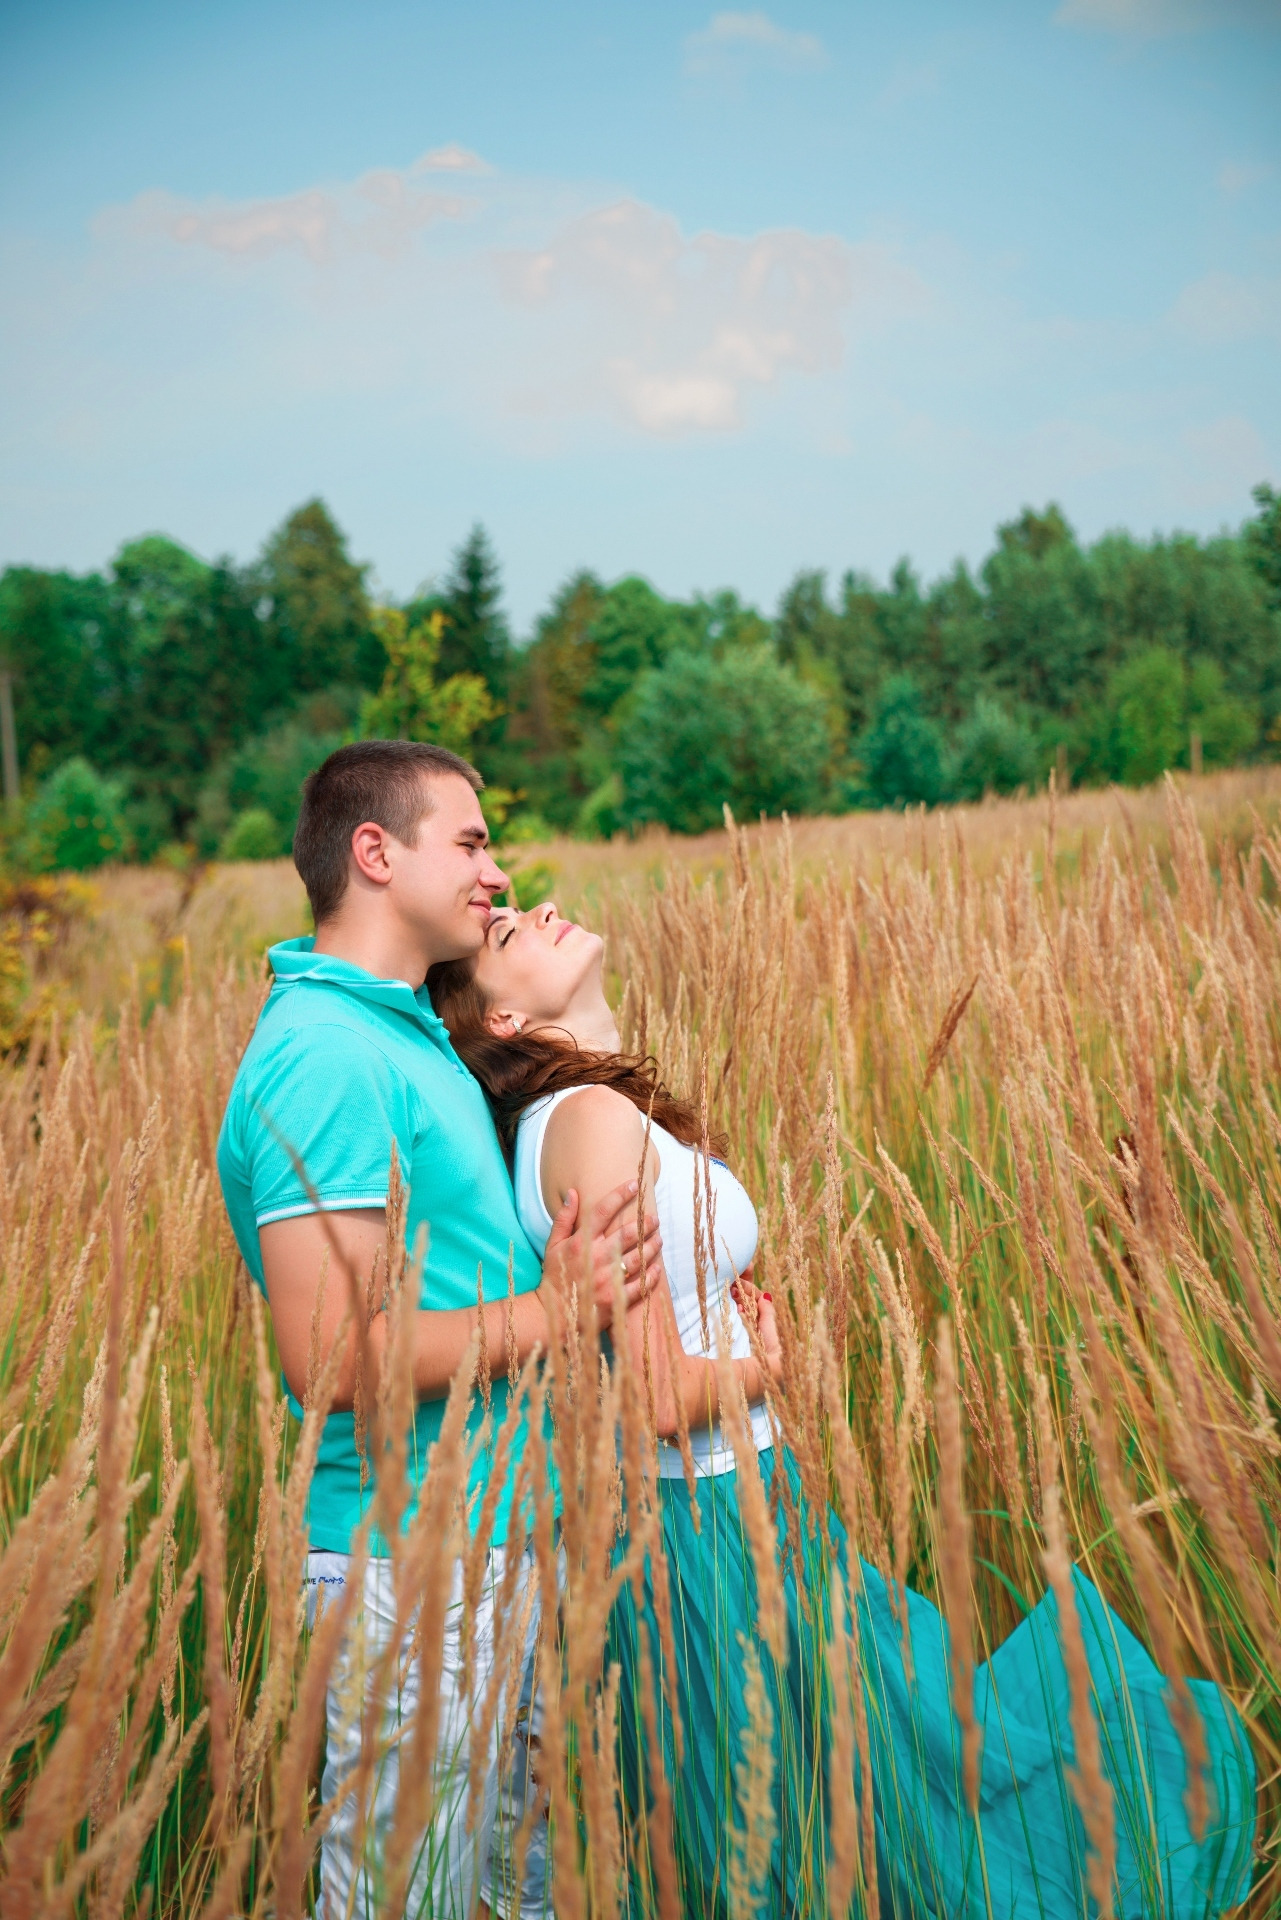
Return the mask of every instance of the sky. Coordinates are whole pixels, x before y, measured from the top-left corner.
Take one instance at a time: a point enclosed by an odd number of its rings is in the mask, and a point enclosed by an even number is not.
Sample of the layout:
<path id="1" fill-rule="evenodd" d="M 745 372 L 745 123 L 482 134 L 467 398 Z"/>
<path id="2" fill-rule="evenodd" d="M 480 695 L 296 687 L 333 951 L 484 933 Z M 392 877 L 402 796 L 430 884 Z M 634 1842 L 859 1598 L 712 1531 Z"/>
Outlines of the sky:
<path id="1" fill-rule="evenodd" d="M 204 556 L 250 557 L 292 507 L 321 494 L 381 593 L 403 597 L 447 570 L 452 552 L 477 520 L 495 541 L 515 629 L 523 633 L 572 570 L 643 574 L 671 595 L 731 587 L 768 611 L 800 567 L 886 575 L 903 553 L 929 578 L 989 551 L 998 522 L 1055 499 L 1085 540 L 1111 529 L 1212 533 L 1247 516 L 1252 486 L 1281 474 L 1281 0 L 774 0 L 768 9 L 593 0 L 0 0 L 0 563 L 97 568 L 129 537 L 161 530 Z"/>

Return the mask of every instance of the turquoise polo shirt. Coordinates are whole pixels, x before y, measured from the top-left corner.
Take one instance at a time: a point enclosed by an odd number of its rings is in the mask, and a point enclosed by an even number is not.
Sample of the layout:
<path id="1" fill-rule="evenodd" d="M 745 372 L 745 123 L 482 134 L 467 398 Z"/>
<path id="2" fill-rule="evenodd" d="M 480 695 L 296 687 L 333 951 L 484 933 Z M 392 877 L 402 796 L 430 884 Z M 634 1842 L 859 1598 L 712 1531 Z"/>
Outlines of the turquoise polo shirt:
<path id="1" fill-rule="evenodd" d="M 370 1208 L 386 1205 L 393 1141 L 408 1190 L 407 1240 L 411 1249 L 423 1224 L 429 1237 L 419 1296 L 422 1309 L 476 1308 L 478 1271 L 485 1300 L 507 1298 L 509 1258 L 518 1295 L 538 1287 L 542 1267 L 519 1222 L 509 1175 L 483 1090 L 455 1053 L 425 991 L 313 951 L 310 937 L 281 943 L 269 952 L 276 978 L 236 1076 L 218 1141 L 218 1169 L 230 1221 L 249 1272 L 265 1292 L 258 1227 L 318 1210 Z M 353 1531 L 372 1498 L 372 1484 L 363 1489 L 352 1412 L 335 1412 L 326 1421 L 309 1497 L 309 1537 L 313 1548 L 348 1552 Z M 420 1484 L 444 1414 L 444 1399 L 419 1403 L 408 1447 L 409 1473 Z M 505 1540 L 514 1473 L 525 1433 L 520 1429 L 494 1522 L 496 1543 Z M 493 1457 L 480 1450 L 469 1489 L 475 1514 Z M 491 1435 L 504 1419 L 508 1392 L 506 1379 L 494 1378 Z M 484 1417 L 478 1398 L 470 1413 L 473 1436 Z"/>

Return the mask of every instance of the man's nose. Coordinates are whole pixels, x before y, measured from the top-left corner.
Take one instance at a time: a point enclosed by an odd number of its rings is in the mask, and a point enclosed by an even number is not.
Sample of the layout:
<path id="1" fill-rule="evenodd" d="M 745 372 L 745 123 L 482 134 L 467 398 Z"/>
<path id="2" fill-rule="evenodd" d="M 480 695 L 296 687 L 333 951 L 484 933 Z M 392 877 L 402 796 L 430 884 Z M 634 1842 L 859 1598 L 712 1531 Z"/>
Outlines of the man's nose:
<path id="1" fill-rule="evenodd" d="M 488 855 L 480 876 L 480 884 L 484 890 L 493 895 L 506 890 L 510 883 L 509 878 Z"/>

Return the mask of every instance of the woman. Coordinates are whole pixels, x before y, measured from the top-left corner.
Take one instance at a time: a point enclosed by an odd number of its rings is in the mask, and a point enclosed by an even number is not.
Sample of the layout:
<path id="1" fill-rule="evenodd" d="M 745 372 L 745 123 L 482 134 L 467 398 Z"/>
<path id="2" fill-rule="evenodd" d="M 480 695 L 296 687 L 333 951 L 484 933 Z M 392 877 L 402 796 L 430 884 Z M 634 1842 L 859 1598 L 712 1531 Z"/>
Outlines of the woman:
<path id="1" fill-rule="evenodd" d="M 744 1537 L 733 1454 L 717 1424 L 717 1328 L 723 1329 L 749 1401 L 765 1392 L 744 1327 L 732 1325 L 724 1301 L 755 1249 L 755 1218 L 747 1195 L 724 1166 L 711 1165 L 715 1260 L 700 1282 L 694 1170 L 698 1125 L 691 1110 L 664 1092 L 644 1063 L 625 1058 L 602 984 L 602 941 L 545 904 L 529 912 L 496 910 L 477 961 L 432 970 L 432 998 L 459 1052 L 486 1088 L 514 1157 L 518 1212 L 536 1247 L 570 1186 L 587 1204 L 641 1164 L 662 1228 L 667 1284 L 655 1297 L 682 1341 L 672 1370 L 663 1366 L 664 1339 L 649 1340 L 661 1436 L 677 1430 L 679 1403 L 698 1432 L 693 1499 L 671 1445 L 660 1467 L 663 1538 L 673 1596 L 675 1689 L 684 1736 L 681 1765 L 670 1725 L 662 1729 L 686 1913 L 725 1914 L 731 1783 L 743 1776 L 754 1605 L 753 1561 Z M 905 1595 L 911 1639 L 910 1678 L 898 1619 L 878 1570 L 862 1562 L 855 1578 L 871 1753 L 882 1910 L 900 1914 L 1070 1915 L 1086 1910 L 1084 1832 L 1065 1780 L 1072 1759 L 1067 1678 L 1048 1594 L 975 1677 L 975 1712 L 984 1730 L 978 1826 L 965 1814 L 942 1617 L 923 1595 Z M 1202 1843 L 1193 1840 L 1184 1806 L 1185 1764 L 1158 1670 L 1094 1587 L 1076 1573 L 1076 1591 L 1115 1810 L 1118 1914 L 1211 1915 L 1245 1897 L 1253 1842 L 1254 1763 L 1239 1720 L 1212 1682 L 1189 1682 L 1205 1726 L 1213 1813 Z M 774 1844 L 763 1912 L 798 1916 L 820 1903 L 825 1840 L 819 1756 L 825 1743 L 823 1627 L 825 1576 L 813 1529 L 802 1527 L 807 1564 L 784 1559 L 790 1637 L 785 1671 L 758 1648 L 774 1731 Z M 613 1627 L 613 1653 L 624 1669 L 619 1726 L 628 1811 L 644 1805 L 639 1676 L 642 1643 L 656 1668 L 663 1657 L 649 1586 L 639 1610 L 625 1593 Z M 754 1409 L 750 1424 L 767 1488 L 783 1472 L 797 1493 L 795 1470 L 774 1455 L 766 1415 Z M 772 1302 L 754 1292 L 768 1366 L 777 1366 Z M 631 1862 L 633 1909 L 647 1911 L 646 1861 Z M 844 1575 L 845 1537 L 833 1513 L 829 1531 Z M 642 1338 L 639 1313 L 628 1318 L 634 1352 Z"/>

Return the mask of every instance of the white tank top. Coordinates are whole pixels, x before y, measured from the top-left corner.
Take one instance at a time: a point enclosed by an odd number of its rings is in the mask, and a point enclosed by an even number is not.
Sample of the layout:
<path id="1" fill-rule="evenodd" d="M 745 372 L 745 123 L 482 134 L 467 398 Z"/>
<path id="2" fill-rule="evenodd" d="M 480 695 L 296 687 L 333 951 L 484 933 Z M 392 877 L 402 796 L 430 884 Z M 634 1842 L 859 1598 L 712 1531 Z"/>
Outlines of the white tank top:
<path id="1" fill-rule="evenodd" d="M 663 1243 L 663 1258 L 683 1350 L 692 1357 L 712 1357 L 725 1350 L 732 1359 L 751 1358 L 748 1332 L 727 1291 L 731 1283 L 750 1263 L 757 1247 L 757 1214 L 745 1189 L 724 1165 L 714 1160 L 708 1162 L 714 1211 L 715 1271 L 706 1262 L 705 1279 L 707 1322 L 705 1338 L 698 1294 L 694 1212 L 695 1152 L 654 1123 L 650 1135 L 661 1164 L 654 1195 Z M 527 1236 L 541 1254 L 553 1226 L 541 1185 L 541 1160 L 548 1121 L 557 1104 L 584 1089 L 569 1088 L 533 1103 L 519 1119 L 515 1150 L 514 1186 L 518 1213 Z M 715 1425 L 691 1430 L 690 1439 L 696 1473 L 710 1475 L 734 1470 L 736 1462 L 730 1440 Z M 684 1471 L 678 1442 L 659 1441 L 658 1470 L 664 1477 L 681 1477 Z M 765 1407 L 750 1408 L 750 1428 L 758 1451 L 773 1445 Z M 707 1245 L 706 1218 L 701 1235 Z"/>

